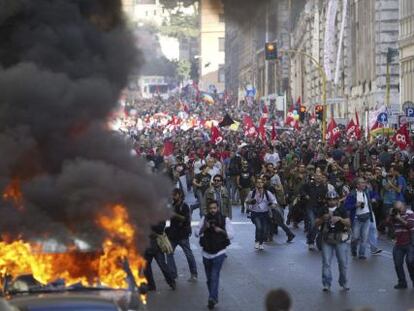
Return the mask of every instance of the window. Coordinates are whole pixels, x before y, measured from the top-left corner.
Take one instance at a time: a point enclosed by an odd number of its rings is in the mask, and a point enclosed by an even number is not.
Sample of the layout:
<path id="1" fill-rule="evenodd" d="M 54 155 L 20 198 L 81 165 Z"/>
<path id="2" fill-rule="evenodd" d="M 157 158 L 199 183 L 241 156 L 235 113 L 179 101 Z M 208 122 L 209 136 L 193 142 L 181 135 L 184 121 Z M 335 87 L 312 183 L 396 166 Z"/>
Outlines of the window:
<path id="1" fill-rule="evenodd" d="M 219 23 L 225 23 L 225 18 L 224 14 L 219 14 Z"/>
<path id="2" fill-rule="evenodd" d="M 219 43 L 219 52 L 224 52 L 225 50 L 225 38 L 221 37 L 219 39 L 218 37 Z"/>
<path id="3" fill-rule="evenodd" d="M 225 81 L 225 70 L 224 65 L 219 65 L 218 74 L 218 82 L 220 83 L 224 83 Z"/>

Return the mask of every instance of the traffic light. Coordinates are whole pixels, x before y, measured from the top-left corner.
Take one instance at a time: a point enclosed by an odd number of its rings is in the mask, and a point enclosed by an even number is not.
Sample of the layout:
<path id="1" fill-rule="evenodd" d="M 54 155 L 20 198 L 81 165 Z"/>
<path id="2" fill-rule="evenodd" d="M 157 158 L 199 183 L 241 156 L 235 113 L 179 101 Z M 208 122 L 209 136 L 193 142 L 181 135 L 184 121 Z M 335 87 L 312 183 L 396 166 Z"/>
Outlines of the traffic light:
<path id="1" fill-rule="evenodd" d="M 273 60 L 277 59 L 277 47 L 276 43 L 271 42 L 267 42 L 266 44 L 265 42 L 265 59 L 268 60 Z"/>
<path id="2" fill-rule="evenodd" d="M 318 119 L 322 121 L 323 119 L 323 107 L 322 105 L 318 105 L 315 107 L 315 111 L 317 118 Z"/>
<path id="3" fill-rule="evenodd" d="M 307 109 L 306 107 L 302 105 L 301 107 L 300 105 L 299 114 L 299 118 L 302 123 L 305 119 L 305 117 Z"/>

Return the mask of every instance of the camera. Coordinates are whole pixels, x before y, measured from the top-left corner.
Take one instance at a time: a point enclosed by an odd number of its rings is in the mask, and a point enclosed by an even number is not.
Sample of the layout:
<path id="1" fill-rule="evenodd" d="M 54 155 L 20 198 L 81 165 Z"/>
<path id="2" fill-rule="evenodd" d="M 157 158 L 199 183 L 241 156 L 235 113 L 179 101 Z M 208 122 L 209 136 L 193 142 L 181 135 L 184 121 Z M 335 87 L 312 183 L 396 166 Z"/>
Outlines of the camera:
<path id="1" fill-rule="evenodd" d="M 250 200 L 249 203 L 249 204 L 253 205 L 257 203 L 256 198 L 255 200 L 254 198 Z"/>
<path id="2" fill-rule="evenodd" d="M 365 203 L 363 202 L 360 203 L 360 208 L 363 209 L 364 209 L 365 205 Z"/>

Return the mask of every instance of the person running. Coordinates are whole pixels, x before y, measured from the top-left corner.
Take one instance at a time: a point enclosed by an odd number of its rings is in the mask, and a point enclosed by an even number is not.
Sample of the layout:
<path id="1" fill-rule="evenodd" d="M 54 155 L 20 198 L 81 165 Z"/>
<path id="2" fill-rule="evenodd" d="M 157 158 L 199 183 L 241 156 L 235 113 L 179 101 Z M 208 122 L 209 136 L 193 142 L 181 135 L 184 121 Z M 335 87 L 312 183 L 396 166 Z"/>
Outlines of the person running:
<path id="1" fill-rule="evenodd" d="M 371 202 L 371 197 L 369 192 L 366 187 L 367 185 L 365 179 L 360 177 L 356 181 L 356 189 L 350 192 L 345 201 L 345 207 L 350 212 L 350 216 L 352 223 L 352 230 L 351 253 L 353 257 L 359 257 L 359 259 L 366 260 L 366 248 L 369 236 L 369 229 L 374 217 Z"/>
<path id="2" fill-rule="evenodd" d="M 211 176 L 208 172 L 210 168 L 206 165 L 202 165 L 200 168 L 200 173 L 196 175 L 195 176 L 193 180 L 193 185 L 196 191 L 195 193 L 198 201 L 199 203 L 199 208 L 200 216 L 201 218 L 204 214 L 206 208 L 205 203 L 205 193 L 210 186 L 211 180 Z"/>
<path id="3" fill-rule="evenodd" d="M 177 279 L 177 270 L 174 258 L 174 253 L 177 246 L 181 247 L 186 257 L 191 275 L 188 281 L 192 282 L 196 282 L 198 277 L 196 262 L 192 250 L 191 250 L 189 238 L 191 234 L 191 212 L 189 206 L 184 201 L 184 193 L 181 189 L 175 188 L 173 191 L 173 215 L 169 226 L 166 231 L 172 246 L 173 253 L 167 254 L 167 263 L 174 279 Z"/>
<path id="4" fill-rule="evenodd" d="M 302 189 L 301 194 L 305 201 L 307 227 L 307 243 L 310 251 L 316 250 L 314 244 L 317 233 L 317 228 L 315 224 L 316 215 L 320 214 L 320 210 L 323 206 L 326 195 L 328 191 L 327 185 L 323 183 L 323 177 L 322 173 L 318 170 L 316 170 L 315 175 L 311 176 L 309 181 L 305 183 Z"/>
<path id="5" fill-rule="evenodd" d="M 203 263 L 207 280 L 207 285 L 209 294 L 208 303 L 208 308 L 213 309 L 218 302 L 218 296 L 220 273 L 223 263 L 226 257 L 226 248 L 230 245 L 230 241 L 233 237 L 233 229 L 232 224 L 229 218 L 224 216 L 219 210 L 217 201 L 213 200 L 208 202 L 207 209 L 207 213 L 200 221 L 199 227 L 195 235 L 200 237 L 200 244 L 202 248 Z"/>
<path id="6" fill-rule="evenodd" d="M 144 254 L 144 258 L 147 263 L 144 270 L 144 275 L 148 282 L 148 291 L 156 291 L 156 285 L 154 280 L 153 275 L 151 264 L 153 259 L 156 261 L 168 285 L 174 290 L 176 289 L 176 283 L 173 277 L 173 275 L 167 264 L 165 260 L 165 254 L 172 253 L 172 248 L 170 243 L 165 233 L 165 222 L 161 222 L 151 227 L 150 242 L 150 246 L 146 249 Z"/>
<path id="7" fill-rule="evenodd" d="M 255 249 L 264 250 L 264 246 L 263 244 L 266 240 L 267 236 L 266 236 L 270 219 L 269 214 L 271 205 L 276 205 L 277 203 L 275 196 L 269 191 L 264 189 L 264 185 L 265 181 L 262 177 L 256 178 L 256 185 L 255 189 L 249 192 L 246 202 L 248 204 L 248 208 L 251 213 L 251 219 L 256 228 L 255 233 Z"/>
<path id="8" fill-rule="evenodd" d="M 393 250 L 393 259 L 396 273 L 398 278 L 398 283 L 393 287 L 396 289 L 407 289 L 407 283 L 404 268 L 404 258 L 406 263 L 410 278 L 414 288 L 414 217 L 414 213 L 407 213 L 407 207 L 403 202 L 397 201 L 394 205 L 393 209 L 391 210 L 389 220 L 394 228 L 395 234 L 395 244 Z"/>
<path id="9" fill-rule="evenodd" d="M 232 218 L 232 206 L 231 206 L 228 192 L 226 188 L 223 184 L 223 178 L 221 174 L 216 174 L 213 178 L 213 182 L 211 186 L 206 190 L 205 197 L 206 205 L 207 207 L 208 202 L 213 200 L 217 202 L 220 212 L 226 217 Z"/>
<path id="10" fill-rule="evenodd" d="M 322 282 L 324 291 L 330 291 L 332 280 L 332 275 L 331 266 L 332 258 L 335 253 L 338 262 L 339 274 L 339 285 L 345 290 L 349 290 L 347 277 L 348 249 L 348 245 L 346 242 L 350 237 L 348 232 L 351 225 L 350 219 L 347 212 L 344 207 L 339 205 L 338 194 L 334 191 L 329 191 L 326 196 L 327 202 L 327 206 L 321 212 L 315 222 L 316 226 L 321 228 L 322 240 L 321 238 L 322 250 Z"/>
<path id="11" fill-rule="evenodd" d="M 241 203 L 241 213 L 245 213 L 246 211 L 246 206 L 245 201 L 251 189 L 254 185 L 254 177 L 252 173 L 250 172 L 249 168 L 248 163 L 246 160 L 242 160 L 242 167 L 240 173 L 236 178 L 237 184 L 239 191 Z"/>

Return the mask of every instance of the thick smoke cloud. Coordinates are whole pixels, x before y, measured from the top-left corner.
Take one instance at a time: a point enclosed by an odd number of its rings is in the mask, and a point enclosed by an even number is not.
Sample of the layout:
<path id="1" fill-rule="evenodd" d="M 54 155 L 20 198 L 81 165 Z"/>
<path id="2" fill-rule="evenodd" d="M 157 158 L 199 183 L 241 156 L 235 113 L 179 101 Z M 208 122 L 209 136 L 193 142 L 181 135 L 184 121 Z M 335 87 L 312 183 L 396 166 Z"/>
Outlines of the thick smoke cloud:
<path id="1" fill-rule="evenodd" d="M 272 2 L 272 0 L 253 0 L 255 1 L 247 0 L 222 0 L 224 7 L 225 14 L 227 19 L 241 24 L 254 17 L 256 13 L 263 9 L 266 5 Z"/>
<path id="2" fill-rule="evenodd" d="M 122 138 L 106 129 L 106 119 L 114 109 L 121 90 L 126 84 L 129 73 L 141 66 L 141 56 L 124 24 L 120 0 L 0 0 L 0 189 L 4 189 L 14 180 L 20 181 L 24 199 L 24 210 L 19 210 L 12 201 L 2 200 L 0 208 L 0 233 L 13 238 L 20 236 L 28 240 L 45 236 L 59 239 L 64 242 L 74 236 L 79 237 L 94 245 L 100 245 L 104 235 L 95 221 L 97 215 L 103 211 L 106 205 L 120 203 L 127 206 L 132 221 L 138 229 L 143 242 L 151 224 L 167 215 L 163 204 L 168 186 L 165 181 L 147 175 L 140 163 L 129 155 L 129 148 Z"/>

